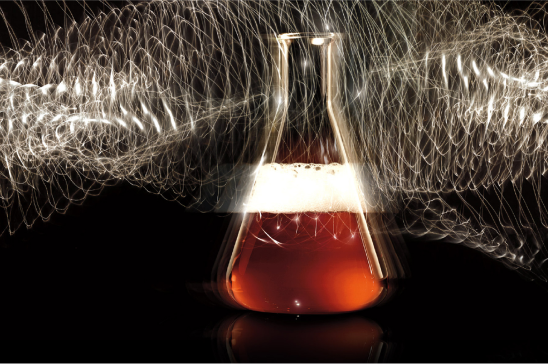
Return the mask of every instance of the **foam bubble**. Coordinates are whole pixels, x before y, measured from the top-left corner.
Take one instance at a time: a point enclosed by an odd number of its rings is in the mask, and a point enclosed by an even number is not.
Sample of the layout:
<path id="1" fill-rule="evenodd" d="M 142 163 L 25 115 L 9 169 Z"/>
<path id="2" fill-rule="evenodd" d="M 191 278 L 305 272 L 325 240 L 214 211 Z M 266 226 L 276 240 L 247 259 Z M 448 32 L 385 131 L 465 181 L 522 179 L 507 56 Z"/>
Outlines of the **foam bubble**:
<path id="1" fill-rule="evenodd" d="M 365 210 L 364 202 L 360 203 L 357 193 L 355 180 L 349 166 L 336 163 L 324 165 L 320 164 L 273 164 L 264 164 L 259 168 L 254 186 L 249 200 L 245 209 L 250 212 L 292 213 L 301 212 L 353 212 L 357 213 Z"/>

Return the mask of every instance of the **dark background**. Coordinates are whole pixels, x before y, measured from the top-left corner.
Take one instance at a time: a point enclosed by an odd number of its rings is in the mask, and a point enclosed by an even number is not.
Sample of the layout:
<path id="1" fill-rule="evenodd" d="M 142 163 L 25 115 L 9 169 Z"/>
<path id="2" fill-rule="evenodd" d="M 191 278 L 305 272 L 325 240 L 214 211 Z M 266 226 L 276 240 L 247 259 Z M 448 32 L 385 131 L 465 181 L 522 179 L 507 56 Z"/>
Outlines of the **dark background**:
<path id="1" fill-rule="evenodd" d="M 180 205 L 126 184 L 106 188 L 102 196 L 89 198 L 82 206 L 72 206 L 65 215 L 54 215 L 48 223 L 38 223 L 30 230 L 22 229 L 14 235 L 0 237 L 0 339 L 25 341 L 3 342 L 0 361 L 137 361 L 160 362 L 218 361 L 224 356 L 216 350 L 215 327 L 224 319 L 234 315 L 234 311 L 205 304 L 193 298 L 187 289 L 187 283 L 199 282 L 215 255 L 229 217 L 188 212 Z M 387 333 L 386 338 L 395 348 L 388 360 L 410 362 L 451 361 L 475 362 L 479 361 L 548 362 L 548 287 L 530 282 L 476 251 L 454 244 L 407 239 L 412 277 L 401 296 L 385 305 L 358 314 L 378 323 Z M 25 37 L 20 11 L 10 2 L 0 2 L 12 26 Z M 25 5 L 37 30 L 43 25 L 42 14 L 34 1 L 26 1 Z M 55 21 L 62 25 L 63 16 L 55 2 L 47 2 Z M 506 4 L 509 10 L 526 8 L 529 2 L 513 2 Z M 0 25 L 0 42 L 8 42 L 4 27 Z M 75 15 L 82 8 L 74 2 L 68 2 Z M 107 8 L 99 2 L 87 2 L 94 9 Z M 125 2 L 110 2 L 118 7 Z"/>

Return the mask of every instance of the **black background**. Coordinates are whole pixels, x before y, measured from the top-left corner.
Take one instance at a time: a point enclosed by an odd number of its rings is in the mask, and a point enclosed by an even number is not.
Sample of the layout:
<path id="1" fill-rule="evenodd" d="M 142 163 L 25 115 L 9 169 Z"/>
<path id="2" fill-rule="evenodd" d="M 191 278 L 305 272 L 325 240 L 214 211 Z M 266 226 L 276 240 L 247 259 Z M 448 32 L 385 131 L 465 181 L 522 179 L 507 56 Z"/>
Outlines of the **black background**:
<path id="1" fill-rule="evenodd" d="M 4 342 L 0 357 L 1 361 L 186 361 L 217 362 L 221 356 L 212 337 L 214 326 L 235 312 L 205 304 L 190 296 L 186 283 L 199 282 L 215 255 L 229 217 L 188 212 L 180 205 L 126 184 L 106 188 L 101 196 L 88 198 L 82 206 L 72 206 L 66 215 L 54 215 L 48 223 L 38 223 L 30 230 L 22 229 L 14 235 L 0 237 L 0 339 L 25 341 Z M 548 362 L 548 288 L 528 281 L 478 252 L 459 245 L 407 239 L 413 277 L 400 297 L 384 306 L 357 313 L 376 322 L 388 333 L 386 338 L 396 347 L 389 360 L 410 362 L 417 361 L 466 362 L 487 361 Z M 18 9 L 10 2 L 0 2 L 12 26 L 24 38 L 23 22 Z M 24 2 L 37 29 L 43 24 L 42 15 L 34 1 Z M 55 2 L 47 2 L 55 21 L 62 26 L 63 16 Z M 529 2 L 508 3 L 509 10 L 525 8 Z M 77 19 L 81 19 L 76 2 L 68 2 Z M 107 8 L 99 2 L 87 2 L 94 10 Z M 9 42 L 4 27 L 0 27 L 0 41 Z M 121 7 L 122 1 L 110 4 Z"/>

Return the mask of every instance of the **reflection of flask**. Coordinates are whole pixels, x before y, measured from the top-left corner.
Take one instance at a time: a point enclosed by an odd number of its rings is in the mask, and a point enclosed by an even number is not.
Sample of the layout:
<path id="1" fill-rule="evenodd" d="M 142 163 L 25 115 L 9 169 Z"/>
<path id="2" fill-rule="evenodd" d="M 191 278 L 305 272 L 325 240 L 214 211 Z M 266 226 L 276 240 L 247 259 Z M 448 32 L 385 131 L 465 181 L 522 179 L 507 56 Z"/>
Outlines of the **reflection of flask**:
<path id="1" fill-rule="evenodd" d="M 274 95 L 271 99 L 270 122 L 263 144 L 261 160 L 253 175 L 254 182 L 243 214 L 235 218 L 234 230 L 228 234 L 228 249 L 218 262 L 228 268 L 217 271 L 218 288 L 223 299 L 234 306 L 258 311 L 284 313 L 330 313 L 354 311 L 376 304 L 382 300 L 392 288 L 388 283 L 388 278 L 395 278 L 392 258 L 385 245 L 389 242 L 373 241 L 365 216 L 366 204 L 355 165 L 358 161 L 349 144 L 349 126 L 344 123 L 338 79 L 338 48 L 343 36 L 332 33 L 292 33 L 270 38 L 272 62 L 269 78 Z"/>
<path id="2" fill-rule="evenodd" d="M 247 313 L 236 318 L 232 317 L 226 319 L 219 325 L 219 329 L 215 331 L 216 350 L 221 361 L 242 362 L 383 362 L 389 361 L 393 349 L 381 327 L 374 322 L 355 314 L 340 316 L 302 316 L 298 318 L 276 315 L 267 315 L 255 313 Z"/>

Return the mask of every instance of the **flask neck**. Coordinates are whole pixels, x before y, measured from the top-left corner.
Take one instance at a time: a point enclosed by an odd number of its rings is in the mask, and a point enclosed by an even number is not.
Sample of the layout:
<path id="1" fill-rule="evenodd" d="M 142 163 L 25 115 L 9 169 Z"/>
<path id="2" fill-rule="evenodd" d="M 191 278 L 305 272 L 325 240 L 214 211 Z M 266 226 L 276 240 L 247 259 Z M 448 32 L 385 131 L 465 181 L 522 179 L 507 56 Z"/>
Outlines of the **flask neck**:
<path id="1" fill-rule="evenodd" d="M 271 72 L 272 88 L 274 97 L 272 102 L 265 155 L 265 163 L 299 163 L 318 164 L 345 163 L 345 158 L 341 154 L 340 141 L 335 132 L 334 123 L 338 123 L 329 112 L 330 105 L 334 104 L 333 96 L 329 86 L 337 82 L 337 76 L 334 72 L 337 68 L 337 57 L 334 57 L 334 45 L 341 36 L 334 33 L 287 33 L 271 39 L 271 53 L 273 57 Z"/>

